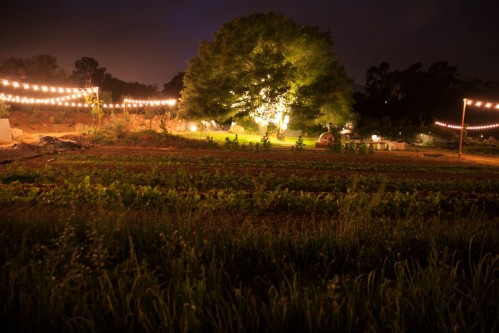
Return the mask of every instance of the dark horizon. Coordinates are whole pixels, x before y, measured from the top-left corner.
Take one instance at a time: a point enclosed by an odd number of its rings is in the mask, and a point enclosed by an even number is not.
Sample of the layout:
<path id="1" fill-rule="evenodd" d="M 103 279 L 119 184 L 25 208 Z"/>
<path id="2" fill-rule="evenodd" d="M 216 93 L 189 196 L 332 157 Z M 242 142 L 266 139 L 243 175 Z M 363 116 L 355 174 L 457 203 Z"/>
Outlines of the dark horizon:
<path id="1" fill-rule="evenodd" d="M 435 61 L 445 61 L 456 67 L 461 76 L 486 80 L 499 80 L 499 25 L 495 16 L 499 11 L 499 3 L 491 0 L 467 1 L 385 1 L 380 4 L 367 1 L 337 1 L 313 0 L 305 2 L 276 0 L 251 2 L 220 0 L 207 1 L 193 0 L 170 4 L 155 0 L 146 0 L 138 4 L 132 0 L 114 1 L 102 1 L 90 0 L 85 2 L 49 0 L 42 3 L 32 0 L 20 1 L 4 0 L 0 6 L 0 16 L 6 32 L 0 36 L 0 59 L 47 54 L 57 57 L 59 66 L 69 72 L 74 68 L 74 61 L 84 56 L 93 57 L 115 77 L 128 81 L 162 85 L 178 73 L 186 69 L 186 62 L 196 54 L 200 40 L 208 41 L 223 23 L 251 13 L 274 11 L 290 17 L 298 23 L 317 27 L 329 32 L 334 43 L 333 51 L 350 76 L 359 84 L 364 84 L 367 69 L 388 60 L 392 69 L 402 70 L 417 62 L 422 62 L 425 69 Z"/>

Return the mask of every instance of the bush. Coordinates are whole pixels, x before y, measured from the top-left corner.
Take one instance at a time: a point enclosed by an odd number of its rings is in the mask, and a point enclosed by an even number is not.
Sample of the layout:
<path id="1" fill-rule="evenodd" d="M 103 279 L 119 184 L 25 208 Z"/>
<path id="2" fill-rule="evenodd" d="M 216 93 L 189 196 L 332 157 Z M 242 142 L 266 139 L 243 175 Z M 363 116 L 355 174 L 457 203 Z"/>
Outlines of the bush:
<path id="1" fill-rule="evenodd" d="M 298 139 L 295 144 L 292 148 L 295 151 L 303 151 L 305 146 L 302 136 L 300 135 L 298 138 Z"/>
<path id="2" fill-rule="evenodd" d="M 104 131 L 100 130 L 95 130 L 90 133 L 90 137 L 92 144 L 103 145 L 111 145 L 114 143 L 112 138 L 109 134 Z"/>
<path id="3" fill-rule="evenodd" d="M 0 101 L 0 118 L 8 118 L 10 115 L 10 110 L 11 106 L 6 104 L 5 103 Z"/>
<path id="4" fill-rule="evenodd" d="M 260 143 L 261 141 L 262 150 L 266 152 L 270 151 L 271 147 L 271 143 L 269 137 L 268 132 L 261 138 Z"/>
<path id="5" fill-rule="evenodd" d="M 116 138 L 124 138 L 129 130 L 129 118 L 125 116 L 121 115 L 111 114 L 111 115 L 108 121 L 105 125 L 104 128 L 110 132 L 113 133 Z"/>

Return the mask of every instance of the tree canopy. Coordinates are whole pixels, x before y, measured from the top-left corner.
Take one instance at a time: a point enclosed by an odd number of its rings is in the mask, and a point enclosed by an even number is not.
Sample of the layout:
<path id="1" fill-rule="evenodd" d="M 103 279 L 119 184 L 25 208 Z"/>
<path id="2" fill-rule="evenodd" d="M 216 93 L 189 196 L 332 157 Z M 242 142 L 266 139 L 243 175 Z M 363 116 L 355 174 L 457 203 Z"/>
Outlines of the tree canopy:
<path id="1" fill-rule="evenodd" d="M 290 118 L 297 122 L 306 123 L 328 123 L 343 124 L 352 118 L 351 105 L 352 82 L 332 51 L 332 42 L 328 33 L 320 32 L 318 28 L 299 25 L 287 17 L 274 13 L 261 13 L 238 18 L 225 24 L 215 33 L 211 42 L 202 42 L 196 56 L 190 60 L 184 78 L 184 87 L 182 91 L 179 108 L 186 117 L 201 119 L 206 118 L 225 120 L 231 117 L 250 115 L 257 121 L 272 122 L 277 125 L 284 123 Z"/>
<path id="2" fill-rule="evenodd" d="M 2 77 L 15 80 L 24 80 L 34 82 L 54 83 L 67 81 L 67 73 L 62 69 L 59 66 L 56 58 L 50 55 L 36 55 L 24 58 L 11 57 L 2 60 L 0 66 L 0 73 Z"/>
<path id="3" fill-rule="evenodd" d="M 76 60 L 74 64 L 76 69 L 72 71 L 72 76 L 73 80 L 79 83 L 84 85 L 95 86 L 101 86 L 106 80 L 110 79 L 111 75 L 106 73 L 106 67 L 99 67 L 99 62 L 95 59 L 91 57 L 83 57 Z"/>
<path id="4" fill-rule="evenodd" d="M 444 61 L 436 61 L 425 70 L 421 63 L 415 63 L 403 70 L 391 70 L 388 62 L 384 62 L 377 66 L 373 66 L 368 69 L 366 75 L 365 93 L 355 94 L 356 105 L 355 109 L 362 117 L 363 122 L 373 119 L 392 121 L 400 127 L 411 125 L 418 126 L 428 125 L 436 119 L 456 121 L 460 119 L 463 98 L 468 97 L 476 98 L 485 97 L 494 100 L 498 94 L 498 82 L 464 79 L 458 72 L 457 68 Z M 381 120 L 380 125 L 386 131 L 389 126 L 383 126 Z"/>

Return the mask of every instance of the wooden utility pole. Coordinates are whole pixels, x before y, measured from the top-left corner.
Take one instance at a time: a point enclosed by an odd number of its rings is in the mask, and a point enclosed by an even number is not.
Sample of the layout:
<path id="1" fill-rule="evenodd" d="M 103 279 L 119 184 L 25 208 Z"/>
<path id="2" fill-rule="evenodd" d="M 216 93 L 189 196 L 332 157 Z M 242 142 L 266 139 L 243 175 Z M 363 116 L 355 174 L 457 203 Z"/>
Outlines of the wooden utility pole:
<path id="1" fill-rule="evenodd" d="M 99 89 L 100 88 L 96 87 L 97 106 L 98 118 L 98 127 L 100 130 L 101 126 L 101 113 L 100 106 L 99 93 Z"/>
<path id="2" fill-rule="evenodd" d="M 464 132 L 464 124 L 466 107 L 467 103 L 467 99 L 466 98 L 462 100 L 464 101 L 463 102 L 462 116 L 461 127 L 460 135 L 459 148 L 458 157 L 461 158 L 462 156 L 462 147 Z"/>

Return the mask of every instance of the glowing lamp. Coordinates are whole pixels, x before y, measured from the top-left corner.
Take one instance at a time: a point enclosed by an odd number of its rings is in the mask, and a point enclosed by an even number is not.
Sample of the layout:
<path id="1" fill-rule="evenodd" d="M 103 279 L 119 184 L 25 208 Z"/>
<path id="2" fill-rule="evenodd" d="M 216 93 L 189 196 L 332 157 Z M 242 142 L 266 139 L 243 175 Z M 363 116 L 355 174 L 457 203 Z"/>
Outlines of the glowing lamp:
<path id="1" fill-rule="evenodd" d="M 196 132 L 197 130 L 197 126 L 196 125 L 192 125 L 190 128 L 191 133 L 192 132 Z"/>

